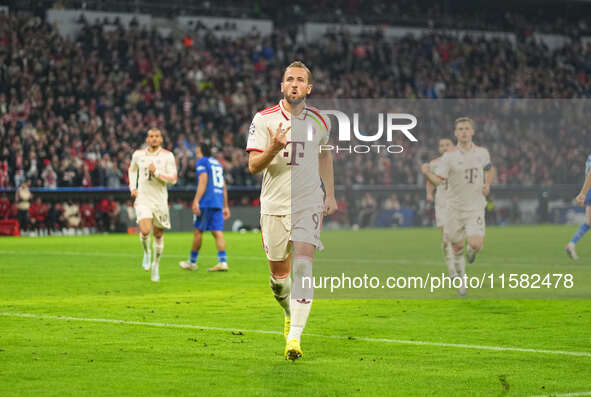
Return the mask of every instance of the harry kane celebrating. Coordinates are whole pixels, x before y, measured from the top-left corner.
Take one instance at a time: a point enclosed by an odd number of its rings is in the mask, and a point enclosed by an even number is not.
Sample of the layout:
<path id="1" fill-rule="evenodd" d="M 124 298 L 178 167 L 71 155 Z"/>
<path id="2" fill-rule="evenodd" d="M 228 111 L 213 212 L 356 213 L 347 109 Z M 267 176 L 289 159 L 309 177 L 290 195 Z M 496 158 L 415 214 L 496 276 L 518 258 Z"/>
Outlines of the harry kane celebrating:
<path id="1" fill-rule="evenodd" d="M 261 193 L 261 216 L 260 221 L 264 247 L 270 268 L 270 285 L 275 298 L 284 310 L 285 316 L 284 334 L 286 338 L 285 359 L 295 360 L 301 357 L 300 337 L 306 324 L 312 303 L 313 291 L 310 285 L 302 282 L 305 278 L 312 277 L 312 265 L 315 248 L 323 249 L 319 238 L 323 215 L 334 213 L 337 207 L 334 192 L 332 156 L 329 151 L 320 152 L 320 146 L 328 141 L 329 125 L 319 111 L 306 105 L 305 100 L 312 90 L 312 76 L 310 70 L 301 61 L 292 62 L 285 70 L 281 84 L 282 100 L 276 105 L 258 112 L 255 116 L 251 125 L 246 149 L 249 153 L 249 171 L 254 174 L 264 171 Z M 289 276 L 293 269 L 293 286 Z M 326 194 L 321 191 L 323 182 Z M 292 248 L 294 258 L 292 267 Z"/>
<path id="2" fill-rule="evenodd" d="M 140 231 L 140 239 L 144 252 L 142 267 L 147 271 L 151 270 L 151 280 L 157 283 L 160 279 L 159 272 L 159 264 L 164 246 L 163 231 L 171 228 L 168 203 L 167 185 L 176 183 L 177 177 L 177 170 L 174 155 L 161 147 L 163 138 L 160 130 L 153 128 L 148 131 L 146 141 L 148 148 L 137 150 L 133 153 L 131 162 L 128 172 L 131 195 L 135 200 L 134 204 L 136 216 Z M 150 232 L 153 228 L 154 238 L 153 246 L 154 250 L 153 262 L 151 263 Z"/>

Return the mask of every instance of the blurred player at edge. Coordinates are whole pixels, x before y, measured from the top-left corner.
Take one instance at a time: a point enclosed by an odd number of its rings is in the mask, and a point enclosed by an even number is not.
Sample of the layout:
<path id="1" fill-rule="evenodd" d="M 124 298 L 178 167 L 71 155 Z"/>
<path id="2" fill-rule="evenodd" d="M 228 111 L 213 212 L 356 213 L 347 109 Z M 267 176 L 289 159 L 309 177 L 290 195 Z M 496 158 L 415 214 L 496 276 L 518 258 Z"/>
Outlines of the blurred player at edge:
<path id="1" fill-rule="evenodd" d="M 437 165 L 435 172 L 431 171 L 429 164 L 423 164 L 422 171 L 426 178 L 437 187 L 447 179 L 448 184 L 447 207 L 447 216 L 444 226 L 444 238 L 452 242 L 454 253 L 454 261 L 457 274 L 464 280 L 458 292 L 462 296 L 466 294 L 465 262 L 464 257 L 464 239 L 467 239 L 466 256 L 469 263 L 473 263 L 476 255 L 482 248 L 485 234 L 485 213 L 486 197 L 490 192 L 490 187 L 495 175 L 495 170 L 491 163 L 488 150 L 474 144 L 472 140 L 474 133 L 474 124 L 472 119 L 465 117 L 456 119 L 454 133 L 457 139 L 457 147 L 445 153 Z"/>
<path id="2" fill-rule="evenodd" d="M 283 97 L 277 105 L 260 111 L 256 114 L 251 125 L 246 149 L 249 154 L 249 171 L 254 174 L 264 171 L 261 193 L 261 228 L 263 244 L 270 267 L 270 285 L 275 298 L 284 310 L 285 315 L 284 332 L 286 338 L 285 359 L 295 360 L 302 356 L 300 338 L 307 321 L 312 302 L 313 289 L 309 286 L 300 288 L 304 298 L 298 299 L 299 295 L 294 296 L 290 276 L 291 270 L 296 278 L 311 277 L 314 249 L 322 247 L 319 237 L 323 215 L 334 213 L 337 207 L 334 192 L 333 169 L 332 157 L 329 151 L 319 152 L 320 145 L 327 143 L 329 128 L 326 121 L 316 109 L 306 106 L 305 100 L 312 90 L 312 74 L 303 62 L 295 61 L 285 69 L 280 87 Z M 315 121 L 320 128 L 306 141 L 292 140 L 292 126 Z M 292 189 L 292 176 L 302 185 Z M 322 193 L 321 182 L 325 185 L 326 197 Z M 292 268 L 291 264 L 292 248 L 294 259 Z"/>
<path id="3" fill-rule="evenodd" d="M 217 159 L 211 157 L 211 148 L 203 142 L 196 150 L 196 172 L 198 180 L 198 184 L 192 207 L 194 215 L 194 237 L 192 247 L 188 261 L 179 262 L 180 267 L 187 270 L 198 270 L 197 259 L 202 243 L 202 233 L 210 230 L 216 242 L 218 262 L 216 266 L 208 269 L 208 271 L 228 271 L 224 234 L 223 236 L 224 220 L 230 218 L 230 211 L 228 206 L 226 185 L 222 166 Z"/>
<path id="4" fill-rule="evenodd" d="M 176 184 L 177 178 L 177 170 L 174 155 L 161 147 L 163 139 L 160 130 L 153 128 L 147 132 L 146 142 L 148 148 L 137 150 L 133 153 L 131 163 L 128 171 L 131 196 L 135 199 L 134 206 L 140 231 L 140 239 L 144 252 L 142 267 L 147 271 L 151 270 L 151 280 L 157 283 L 160 279 L 159 270 L 159 265 L 164 246 L 164 240 L 163 235 L 164 229 L 170 229 L 170 220 L 168 202 L 167 184 Z M 153 230 L 154 238 L 153 246 L 154 252 L 154 257 L 151 263 L 150 236 L 150 230 Z"/>
<path id="5" fill-rule="evenodd" d="M 426 200 L 431 203 L 434 203 L 436 226 L 442 231 L 442 249 L 450 278 L 456 276 L 456 271 L 455 267 L 453 250 L 451 242 L 446 239 L 443 232 L 443 228 L 447 214 L 447 198 L 448 182 L 446 179 L 440 186 L 435 186 L 427 180 L 426 183 Z M 441 155 L 430 162 L 430 168 L 432 172 L 434 172 L 443 155 L 448 151 L 454 149 L 454 145 L 451 139 L 447 138 L 440 138 L 438 145 L 438 150 Z"/>
<path id="6" fill-rule="evenodd" d="M 577 204 L 582 207 L 585 207 L 586 222 L 580 226 L 569 243 L 567 244 L 565 249 L 568 256 L 575 260 L 579 259 L 575 249 L 575 247 L 578 242 L 586 233 L 591 227 L 591 154 L 587 157 L 585 171 L 586 178 L 580 192 L 575 199 Z"/>

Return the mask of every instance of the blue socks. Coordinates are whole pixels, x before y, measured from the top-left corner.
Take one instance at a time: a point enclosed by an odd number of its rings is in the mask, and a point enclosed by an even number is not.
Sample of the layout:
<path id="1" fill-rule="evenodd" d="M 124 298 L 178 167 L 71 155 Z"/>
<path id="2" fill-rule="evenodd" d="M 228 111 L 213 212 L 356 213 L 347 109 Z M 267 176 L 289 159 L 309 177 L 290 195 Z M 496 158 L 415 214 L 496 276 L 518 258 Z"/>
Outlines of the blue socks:
<path id="1" fill-rule="evenodd" d="M 196 263 L 199 252 L 200 251 L 191 251 L 190 253 L 190 257 L 189 259 L 190 263 L 194 264 Z"/>
<path id="2" fill-rule="evenodd" d="M 223 251 L 218 251 L 217 258 L 218 256 L 218 262 L 227 262 L 227 255 L 225 250 Z M 198 254 L 199 256 L 199 251 L 191 251 L 190 253 L 190 257 L 189 259 L 190 263 L 194 264 L 197 262 Z"/>
<path id="3" fill-rule="evenodd" d="M 580 240 L 591 227 L 591 226 L 586 223 L 581 225 L 573 237 L 571 241 L 572 242 L 575 244 Z"/>

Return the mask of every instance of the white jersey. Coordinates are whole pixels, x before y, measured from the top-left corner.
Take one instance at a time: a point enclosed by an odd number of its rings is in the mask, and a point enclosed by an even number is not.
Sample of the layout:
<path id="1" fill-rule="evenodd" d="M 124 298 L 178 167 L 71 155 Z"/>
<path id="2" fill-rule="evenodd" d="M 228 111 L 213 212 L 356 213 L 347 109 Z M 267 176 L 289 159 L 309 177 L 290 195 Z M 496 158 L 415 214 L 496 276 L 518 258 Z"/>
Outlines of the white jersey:
<path id="1" fill-rule="evenodd" d="M 448 182 L 447 179 L 440 184 L 441 185 L 436 186 L 435 193 L 435 197 L 434 204 L 436 208 L 445 208 L 447 201 Z M 438 165 L 441 160 L 442 156 L 436 158 L 430 162 L 430 166 L 431 172 L 435 173 Z"/>
<path id="2" fill-rule="evenodd" d="M 591 153 L 587 158 L 586 160 L 585 167 L 585 178 L 591 171 Z"/>
<path id="3" fill-rule="evenodd" d="M 485 169 L 491 167 L 490 155 L 487 149 L 477 146 L 473 144 L 471 150 L 463 151 L 459 146 L 447 152 L 442 156 L 436 167 L 435 174 L 447 180 L 448 184 L 447 197 L 447 203 L 448 207 L 455 210 L 464 211 L 483 210 L 486 204 L 486 200 L 482 190 L 485 180 Z"/>
<path id="4" fill-rule="evenodd" d="M 134 189 L 138 189 L 138 194 L 135 204 L 150 204 L 167 205 L 168 198 L 167 187 L 168 184 L 175 184 L 177 179 L 177 173 L 176 164 L 174 156 L 171 152 L 161 148 L 156 153 L 151 153 L 145 149 L 137 150 L 133 153 L 131 163 L 128 171 L 130 191 Z M 149 174 L 148 167 L 153 162 L 157 171 L 153 174 Z"/>
<path id="5" fill-rule="evenodd" d="M 246 150 L 263 152 L 269 144 L 270 137 L 267 128 L 275 132 L 281 122 L 284 129 L 291 126 L 291 130 L 286 134 L 287 140 L 287 146 L 276 155 L 264 172 L 261 194 L 261 214 L 274 215 L 285 215 L 309 208 L 318 208 L 323 206 L 323 193 L 321 187 L 318 158 L 320 145 L 327 144 L 329 136 L 328 132 L 330 128 L 327 117 L 323 117 L 317 109 L 308 106 L 296 117 L 292 118 L 290 113 L 283 106 L 283 100 L 278 105 L 262 110 L 256 114 L 250 127 Z"/>

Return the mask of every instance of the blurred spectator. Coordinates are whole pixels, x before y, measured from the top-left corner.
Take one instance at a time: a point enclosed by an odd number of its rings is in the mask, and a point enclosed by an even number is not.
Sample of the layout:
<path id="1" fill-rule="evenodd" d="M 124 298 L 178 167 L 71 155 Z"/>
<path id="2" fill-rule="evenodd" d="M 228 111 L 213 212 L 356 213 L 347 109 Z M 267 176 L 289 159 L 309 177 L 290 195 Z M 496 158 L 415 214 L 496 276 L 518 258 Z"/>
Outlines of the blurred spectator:
<path id="1" fill-rule="evenodd" d="M 398 198 L 397 194 L 393 193 L 385 199 L 382 204 L 382 209 L 387 210 L 400 210 L 401 206 L 399 200 L 398 202 Z"/>
<path id="2" fill-rule="evenodd" d="M 53 168 L 51 163 L 48 159 L 44 160 L 44 168 L 41 174 L 41 177 L 43 181 L 43 187 L 48 188 L 56 188 L 57 186 L 57 175 Z"/>
<path id="3" fill-rule="evenodd" d="M 119 229 L 120 223 L 120 213 L 121 209 L 119 204 L 113 200 L 113 196 L 99 200 L 99 203 L 95 207 L 95 211 L 97 219 L 97 225 L 99 230 L 106 231 L 114 231 Z"/>
<path id="4" fill-rule="evenodd" d="M 58 173 L 58 182 L 60 187 L 73 187 L 80 186 L 79 175 L 78 171 L 73 162 L 67 159 L 63 159 L 60 166 Z"/>
<path id="5" fill-rule="evenodd" d="M 519 199 L 517 196 L 513 196 L 511 200 L 511 206 L 509 207 L 508 216 L 509 222 L 512 224 L 516 224 L 521 223 L 521 211 L 519 205 Z"/>
<path id="6" fill-rule="evenodd" d="M 6 188 L 10 186 L 10 178 L 8 172 L 8 164 L 6 160 L 2 160 L 4 161 L 0 161 L 0 188 Z"/>
<path id="7" fill-rule="evenodd" d="M 547 179 L 544 184 L 539 190 L 537 195 L 538 201 L 537 213 L 538 217 L 538 222 L 542 223 L 546 223 L 550 221 L 549 216 L 549 202 L 551 198 L 551 193 L 550 189 L 552 185 L 551 180 Z"/>
<path id="8" fill-rule="evenodd" d="M 115 166 L 112 162 L 108 162 L 105 166 L 105 170 L 106 186 L 110 188 L 119 188 L 121 185 L 121 180 L 123 173 L 118 169 Z"/>
<path id="9" fill-rule="evenodd" d="M 8 219 L 11 207 L 11 203 L 6 195 L 7 194 L 1 194 L 0 197 L 0 220 L 3 219 Z"/>
<path id="10" fill-rule="evenodd" d="M 97 224 L 98 229 L 102 231 L 108 231 L 110 228 L 110 217 L 109 215 L 112 211 L 112 206 L 114 205 L 114 201 L 110 198 L 104 198 L 98 202 L 95 207 L 95 212 Z"/>
<path id="11" fill-rule="evenodd" d="M 47 223 L 49 228 L 53 230 L 60 230 L 64 228 L 66 224 L 65 219 L 63 213 L 63 205 L 60 203 L 54 203 L 51 207 L 48 214 L 47 219 Z"/>
<path id="12" fill-rule="evenodd" d="M 135 210 L 131 201 L 127 200 L 121 211 L 121 217 L 120 222 L 126 227 L 132 227 L 136 225 L 136 217 Z"/>
<path id="13" fill-rule="evenodd" d="M 92 203 L 85 201 L 80 206 L 80 213 L 82 220 L 82 227 L 95 228 L 97 224 L 95 216 L 95 211 L 94 206 Z"/>
<path id="14" fill-rule="evenodd" d="M 361 200 L 360 205 L 360 209 L 359 214 L 358 223 L 361 228 L 366 227 L 373 227 L 375 224 L 375 219 L 377 215 L 377 211 L 378 207 L 377 202 L 373 195 L 369 192 L 365 192 Z"/>
<path id="15" fill-rule="evenodd" d="M 29 222 L 29 214 L 30 202 L 33 196 L 29 189 L 30 181 L 24 181 L 19 187 L 16 192 L 15 201 L 17 209 L 17 219 L 22 230 L 28 230 L 30 225 Z"/>
<path id="16" fill-rule="evenodd" d="M 65 219 L 66 227 L 70 228 L 79 229 L 82 225 L 82 219 L 80 213 L 79 206 L 71 200 L 69 200 L 63 204 L 63 215 Z"/>
<path id="17" fill-rule="evenodd" d="M 109 230 L 112 232 L 116 232 L 114 231 L 120 232 L 124 231 L 122 228 L 120 220 L 121 207 L 118 202 L 112 201 L 109 214 Z"/>
<path id="18" fill-rule="evenodd" d="M 49 204 L 43 203 L 40 197 L 37 197 L 30 207 L 29 212 L 31 224 L 32 229 L 36 230 L 47 229 L 47 224 L 46 222 L 49 211 Z"/>

